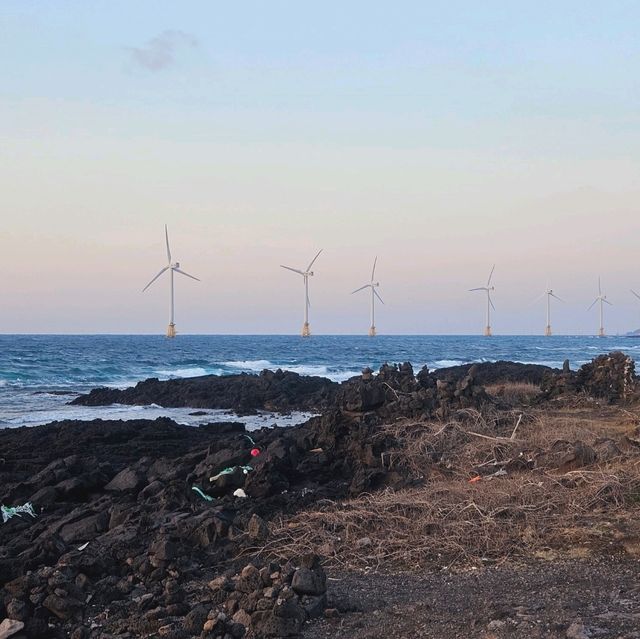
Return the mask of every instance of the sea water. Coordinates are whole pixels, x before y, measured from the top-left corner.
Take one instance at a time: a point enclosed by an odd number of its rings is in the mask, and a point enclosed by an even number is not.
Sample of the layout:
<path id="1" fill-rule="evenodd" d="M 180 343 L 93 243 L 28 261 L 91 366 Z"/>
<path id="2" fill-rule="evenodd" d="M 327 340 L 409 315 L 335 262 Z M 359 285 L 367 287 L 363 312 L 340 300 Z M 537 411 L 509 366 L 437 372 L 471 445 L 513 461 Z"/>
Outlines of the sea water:
<path id="1" fill-rule="evenodd" d="M 95 335 L 0 335 L 0 428 L 39 424 L 62 419 L 127 419 L 169 416 L 181 423 L 196 424 L 221 420 L 240 419 L 253 428 L 274 423 L 284 425 L 307 419 L 307 415 L 280 416 L 264 414 L 251 418 L 238 418 L 226 411 L 206 411 L 206 415 L 192 415 L 193 409 L 168 409 L 157 406 L 136 407 L 126 406 L 96 407 L 69 406 L 68 402 L 78 394 L 99 386 L 124 388 L 149 377 L 165 379 L 213 374 L 224 375 L 281 368 L 305 375 L 319 375 L 339 382 L 359 373 L 366 366 L 376 369 L 385 362 L 412 362 L 416 370 L 425 365 L 432 369 L 465 363 L 504 360 L 560 367 L 566 358 L 574 369 L 601 353 L 619 349 L 635 358 L 640 357 L 640 340 L 626 337 L 552 336 L 495 336 L 490 338 L 475 336 L 317 336 L 306 339 L 296 336 L 199 336 L 183 335 L 171 340 L 157 336 Z"/>

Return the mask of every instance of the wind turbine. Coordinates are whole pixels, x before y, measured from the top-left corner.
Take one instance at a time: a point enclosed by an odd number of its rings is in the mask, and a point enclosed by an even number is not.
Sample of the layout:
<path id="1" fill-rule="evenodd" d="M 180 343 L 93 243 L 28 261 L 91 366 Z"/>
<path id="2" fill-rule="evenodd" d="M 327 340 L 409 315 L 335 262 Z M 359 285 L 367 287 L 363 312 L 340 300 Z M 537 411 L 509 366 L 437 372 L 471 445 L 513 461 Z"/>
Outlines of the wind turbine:
<path id="1" fill-rule="evenodd" d="M 170 322 L 167 329 L 166 337 L 171 338 L 176 338 L 176 329 L 174 321 L 174 271 L 197 281 L 201 281 L 199 279 L 191 275 L 180 269 L 180 263 L 178 262 L 172 263 L 172 258 L 169 243 L 167 225 L 165 225 L 165 233 L 167 256 L 168 263 L 144 288 L 142 292 L 146 291 L 165 271 L 170 270 L 170 298 L 171 302 L 170 317 Z"/>
<path id="2" fill-rule="evenodd" d="M 552 332 L 550 318 L 550 300 L 552 297 L 560 301 L 565 302 L 555 294 L 552 289 L 547 289 L 543 295 L 546 295 L 546 319 L 545 336 L 551 336 Z"/>
<path id="3" fill-rule="evenodd" d="M 370 283 L 367 284 L 353 291 L 352 294 L 359 292 L 367 288 L 371 288 L 371 324 L 368 333 L 370 337 L 376 336 L 375 317 L 375 298 L 377 297 L 380 302 L 384 304 L 383 300 L 375 289 L 380 286 L 379 282 L 374 281 L 377 257 L 374 260 Z"/>
<path id="4" fill-rule="evenodd" d="M 490 310 L 492 307 L 495 311 L 495 307 L 491 299 L 490 292 L 495 290 L 495 286 L 490 286 L 493 273 L 495 268 L 495 263 L 491 270 L 486 286 L 470 289 L 470 291 L 486 291 L 487 299 L 486 322 L 486 326 L 484 330 L 484 336 L 490 336 L 492 335 L 490 319 Z"/>
<path id="5" fill-rule="evenodd" d="M 605 295 L 602 294 L 600 277 L 598 277 L 598 295 L 590 306 L 587 310 L 590 310 L 595 304 L 599 302 L 599 320 L 600 322 L 598 334 L 599 337 L 604 337 L 605 335 L 603 323 L 603 303 L 611 305 L 613 304 L 607 300 Z"/>
<path id="6" fill-rule="evenodd" d="M 309 306 L 310 308 L 308 278 L 314 275 L 314 272 L 310 270 L 323 249 L 320 249 L 308 266 L 304 271 L 283 265 L 279 265 L 283 268 L 289 270 L 302 276 L 304 281 L 305 294 L 304 311 L 304 321 L 302 329 L 302 337 L 310 337 L 311 333 L 309 323 Z"/>

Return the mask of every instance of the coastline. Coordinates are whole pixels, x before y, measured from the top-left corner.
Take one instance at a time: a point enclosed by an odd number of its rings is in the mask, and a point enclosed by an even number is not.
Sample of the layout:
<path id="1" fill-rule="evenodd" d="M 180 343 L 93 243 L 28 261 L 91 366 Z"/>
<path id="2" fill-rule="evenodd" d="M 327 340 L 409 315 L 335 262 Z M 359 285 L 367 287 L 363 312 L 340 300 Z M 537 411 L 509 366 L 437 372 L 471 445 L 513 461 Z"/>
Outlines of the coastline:
<path id="1" fill-rule="evenodd" d="M 612 600 L 588 598 L 562 613 L 542 590 L 534 594 L 531 612 L 495 611 L 499 598 L 526 596 L 526 578 L 554 563 L 545 588 L 568 600 L 573 594 L 559 587 L 574 575 L 583 580 L 604 574 L 603 585 L 617 575 L 629 586 L 628 601 L 640 599 L 631 582 L 637 577 L 638 494 L 640 477 L 633 474 L 640 458 L 638 385 L 632 360 L 621 354 L 602 357 L 576 371 L 502 363 L 416 371 L 408 364 L 385 366 L 340 383 L 275 371 L 260 374 L 142 382 L 130 390 L 94 390 L 79 402 L 158 402 L 250 412 L 266 410 L 319 412 L 305 424 L 247 432 L 241 424 L 226 423 L 187 427 L 166 420 L 63 422 L 34 427 L 0 430 L 2 501 L 7 507 L 32 502 L 37 517 L 15 516 L 0 526 L 0 616 L 25 624 L 24 637 L 112 637 L 334 636 L 341 624 L 354 637 L 374 637 L 374 626 L 394 628 L 393 606 L 414 611 L 403 616 L 403 632 L 416 632 L 419 624 L 441 638 L 457 636 L 447 629 L 443 609 L 432 616 L 424 606 L 423 584 L 443 593 L 453 585 L 476 602 L 458 616 L 469 637 L 509 631 L 512 636 L 535 636 L 532 617 L 543 617 L 544 636 L 564 638 L 573 623 L 625 632 L 637 621 Z M 496 590 L 489 608 L 470 590 L 469 570 L 478 571 Z M 405 594 L 383 595 L 395 576 L 410 571 Z M 387 600 L 379 616 L 370 619 L 373 592 Z"/>

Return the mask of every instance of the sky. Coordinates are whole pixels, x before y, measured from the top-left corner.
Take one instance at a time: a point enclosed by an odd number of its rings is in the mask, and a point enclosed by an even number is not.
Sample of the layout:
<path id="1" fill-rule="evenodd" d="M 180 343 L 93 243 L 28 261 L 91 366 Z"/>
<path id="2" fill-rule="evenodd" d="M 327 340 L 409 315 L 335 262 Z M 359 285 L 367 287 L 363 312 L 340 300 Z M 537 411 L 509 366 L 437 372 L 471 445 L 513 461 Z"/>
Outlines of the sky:
<path id="1" fill-rule="evenodd" d="M 566 302 L 553 305 L 552 325 L 557 333 L 592 334 L 598 329 L 597 309 L 586 310 L 596 295 L 598 275 L 612 306 L 606 307 L 605 326 L 610 334 L 640 328 L 640 302 L 629 291 L 640 290 L 639 240 L 640 222 L 640 5 L 636 2 L 405 1 L 241 2 L 142 0 L 69 1 L 1 0 L 0 15 L 0 252 L 6 265 L 0 285 L 0 333 L 163 333 L 170 313 L 168 279 L 162 278 L 143 294 L 141 289 L 165 265 L 164 224 L 168 224 L 173 255 L 199 281 L 176 279 L 176 325 L 184 333 L 297 333 L 302 326 L 303 279 L 278 265 L 303 268 L 322 247 L 311 283 L 311 328 L 316 334 L 366 333 L 369 321 L 368 296 L 349 293 L 367 282 L 375 255 L 383 305 L 377 309 L 377 331 L 388 334 L 479 333 L 484 325 L 484 299 L 467 289 L 484 285 L 494 262 L 494 333 L 529 334 L 545 330 L 544 300 L 535 301 L 549 285 Z"/>

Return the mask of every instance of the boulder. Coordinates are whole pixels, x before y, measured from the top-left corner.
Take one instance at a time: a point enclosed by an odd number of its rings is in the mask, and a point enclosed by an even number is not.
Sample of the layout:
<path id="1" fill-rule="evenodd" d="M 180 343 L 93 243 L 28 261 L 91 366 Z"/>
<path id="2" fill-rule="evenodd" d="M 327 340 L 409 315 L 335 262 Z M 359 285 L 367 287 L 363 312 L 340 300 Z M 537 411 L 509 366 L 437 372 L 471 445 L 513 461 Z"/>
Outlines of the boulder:
<path id="1" fill-rule="evenodd" d="M 133 491 L 140 487 L 143 481 L 143 479 L 135 469 L 128 467 L 120 472 L 105 486 L 105 490 L 116 492 L 126 492 Z"/>

